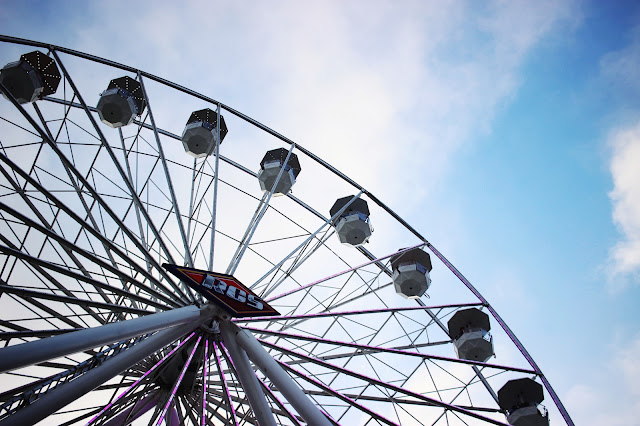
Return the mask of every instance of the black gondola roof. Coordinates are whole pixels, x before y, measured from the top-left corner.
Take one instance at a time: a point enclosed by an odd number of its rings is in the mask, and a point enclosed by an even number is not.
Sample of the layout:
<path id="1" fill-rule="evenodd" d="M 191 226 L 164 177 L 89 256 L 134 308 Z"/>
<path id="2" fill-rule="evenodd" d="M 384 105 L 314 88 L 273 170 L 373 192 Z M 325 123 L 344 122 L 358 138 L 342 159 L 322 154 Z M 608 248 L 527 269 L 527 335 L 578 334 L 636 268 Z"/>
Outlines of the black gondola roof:
<path id="1" fill-rule="evenodd" d="M 429 254 L 419 248 L 414 248 L 414 249 L 401 253 L 392 256 L 390 260 L 393 270 L 396 270 L 400 263 L 409 262 L 415 262 L 420 264 L 425 267 L 428 271 L 432 271 L 432 265 Z M 404 250 L 403 248 L 398 251 Z"/>
<path id="2" fill-rule="evenodd" d="M 44 86 L 43 91 L 40 96 L 47 96 L 55 93 L 59 84 L 61 79 L 61 75 L 58 69 L 57 65 L 53 59 L 39 51 L 35 51 L 21 55 L 20 58 L 34 68 L 41 78 Z"/>
<path id="3" fill-rule="evenodd" d="M 544 399 L 543 386 L 531 379 L 527 378 L 509 380 L 498 392 L 499 407 L 505 410 L 510 410 L 531 403 L 540 404 Z"/>
<path id="4" fill-rule="evenodd" d="M 471 327 L 472 328 L 480 328 L 486 331 L 490 331 L 490 325 L 489 316 L 485 313 L 476 308 L 471 308 L 469 309 L 459 310 L 448 322 L 448 327 L 451 338 L 458 339 L 462 334 L 464 329 Z"/>
<path id="5" fill-rule="evenodd" d="M 282 148 L 276 148 L 278 149 L 271 150 L 266 153 L 260 164 L 261 168 L 264 168 L 265 163 L 272 161 L 279 160 L 283 163 L 287 157 L 289 150 Z M 301 170 L 301 167 L 297 155 L 294 153 L 292 153 L 287 163 L 293 170 L 295 178 L 297 177 Z"/>
<path id="6" fill-rule="evenodd" d="M 134 100 L 138 109 L 138 113 L 140 116 L 146 107 L 146 101 L 144 98 L 144 94 L 140 83 L 134 79 L 128 76 L 124 76 L 116 79 L 111 80 L 108 89 L 112 89 L 116 88 L 121 89 L 125 91 L 131 95 Z"/>
<path id="7" fill-rule="evenodd" d="M 196 122 L 204 122 L 209 123 L 214 129 L 217 125 L 217 112 L 207 108 L 192 112 L 187 122 L 187 125 Z M 227 134 L 228 130 L 225 121 L 224 116 L 220 115 L 221 120 L 220 125 L 220 134 L 221 138 L 220 142 L 222 142 Z"/>

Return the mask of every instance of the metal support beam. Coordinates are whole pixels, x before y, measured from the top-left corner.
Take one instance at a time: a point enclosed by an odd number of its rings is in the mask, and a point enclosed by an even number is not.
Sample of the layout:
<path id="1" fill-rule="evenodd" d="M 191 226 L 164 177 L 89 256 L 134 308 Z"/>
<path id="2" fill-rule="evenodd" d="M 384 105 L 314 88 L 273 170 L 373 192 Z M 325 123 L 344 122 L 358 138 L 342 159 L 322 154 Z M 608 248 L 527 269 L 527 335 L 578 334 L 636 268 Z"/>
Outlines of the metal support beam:
<path id="1" fill-rule="evenodd" d="M 143 359 L 195 329 L 204 322 L 210 319 L 211 311 L 207 310 L 205 314 L 201 315 L 198 319 L 192 322 L 163 330 L 131 348 L 104 362 L 101 366 L 97 367 L 68 383 L 56 389 L 4 420 L 0 422 L 0 426 L 34 424 L 42 420 L 63 407 L 76 400 L 115 376 L 139 362 Z"/>
<path id="2" fill-rule="evenodd" d="M 276 179 L 266 197 L 263 197 L 256 213 L 252 219 L 228 267 L 226 273 L 232 275 L 234 274 L 262 218 L 266 212 L 270 201 L 281 179 L 290 158 L 295 145 L 292 144 L 282 165 Z"/>
<path id="3" fill-rule="evenodd" d="M 255 416 L 260 426 L 276 426 L 274 417 L 267 403 L 265 395 L 250 363 L 246 353 L 236 342 L 235 338 L 235 334 L 229 323 L 225 321 L 220 321 L 220 328 L 225 344 L 237 373 L 240 382 Z"/>
<path id="4" fill-rule="evenodd" d="M 214 269 L 213 263 L 214 259 L 215 239 L 216 225 L 217 203 L 219 172 L 220 146 L 221 142 L 220 137 L 220 126 L 221 122 L 220 109 L 220 105 L 218 102 L 217 107 L 216 130 L 215 164 L 213 196 L 212 211 L 211 234 L 210 244 L 209 261 L 208 265 L 210 270 Z"/>
<path id="5" fill-rule="evenodd" d="M 277 264 L 249 287 L 249 288 L 254 289 L 265 279 L 270 275 L 279 269 L 280 269 L 283 264 L 312 240 L 328 225 L 336 219 L 357 199 L 361 196 L 363 191 L 360 191 L 357 195 L 353 196 L 343 207 L 330 218 L 325 221 L 321 226 L 291 252 L 286 256 Z M 264 296 L 265 296 L 275 289 L 273 286 Z"/>
<path id="6" fill-rule="evenodd" d="M 331 422 L 327 418 L 302 390 L 280 366 L 264 349 L 261 345 L 249 331 L 241 329 L 234 324 L 228 322 L 220 325 L 225 327 L 227 335 L 232 334 L 235 340 L 246 352 L 255 365 L 267 376 L 276 387 L 307 423 L 316 426 L 330 426 Z"/>
<path id="7" fill-rule="evenodd" d="M 166 279 L 178 293 L 181 297 L 193 301 L 193 296 L 190 290 L 187 286 L 183 285 L 184 290 L 180 289 L 147 251 L 142 244 L 123 222 L 120 219 L 92 186 L 78 172 L 58 148 L 56 144 L 47 136 L 28 115 L 24 116 L 49 144 L 59 157 L 64 164 L 71 169 L 85 188 L 91 192 L 93 198 L 99 202 L 103 207 L 104 211 L 116 222 L 132 241 L 145 255 L 150 263 L 157 269 L 158 273 Z M 123 181 L 127 186 L 133 200 L 142 206 L 135 190 L 131 185 L 126 176 L 116 156 L 86 104 L 77 88 L 55 50 L 51 50 L 61 70 L 82 106 L 107 152 L 111 158 Z M 148 213 L 145 209 L 141 207 L 141 212 L 144 216 L 152 231 L 156 234 L 156 238 L 163 248 L 170 263 L 175 263 L 171 254 L 153 225 Z M 20 111 L 21 105 L 13 103 Z M 185 291 L 190 298 L 185 295 Z"/>
<path id="8" fill-rule="evenodd" d="M 147 315 L 153 312 L 122 305 L 116 305 L 111 303 L 99 302 L 56 294 L 24 289 L 12 286 L 6 284 L 4 280 L 0 279 L 0 292 L 10 294 L 14 294 L 21 297 L 32 297 L 38 299 L 48 300 L 60 302 L 67 304 L 78 305 L 84 307 L 92 307 L 102 309 L 106 309 L 113 312 L 121 312 L 132 313 L 138 315 Z"/>
<path id="9" fill-rule="evenodd" d="M 338 373 L 344 374 L 377 386 L 381 388 L 385 388 L 395 392 L 403 394 L 418 400 L 426 402 L 434 406 L 438 406 L 442 408 L 482 420 L 488 423 L 497 425 L 504 426 L 505 424 L 496 420 L 485 417 L 478 414 L 454 405 L 449 404 L 437 399 L 431 398 L 407 389 L 402 388 L 391 383 L 384 382 L 375 378 L 358 373 L 339 366 L 322 361 L 318 359 L 268 342 L 262 341 L 264 345 L 274 349 L 284 354 L 291 355 L 311 363 L 321 366 Z"/>
<path id="10" fill-rule="evenodd" d="M 196 320 L 205 312 L 211 312 L 208 308 L 199 309 L 194 305 L 168 311 L 157 313 L 133 319 L 82 330 L 12 346 L 0 349 L 0 373 L 13 370 L 35 364 L 59 357 L 145 334 L 153 332 L 176 325 Z"/>
<path id="11" fill-rule="evenodd" d="M 142 76 L 139 72 L 138 77 L 147 105 L 148 114 L 152 125 L 160 159 L 164 170 L 166 179 L 177 221 L 178 226 L 185 250 L 186 250 L 188 266 L 193 268 L 194 263 L 191 254 L 179 207 L 179 204 L 176 197 L 167 162 L 152 112 L 148 96 Z M 193 300 L 193 295 L 188 288 L 186 288 L 188 292 Z"/>
<path id="12" fill-rule="evenodd" d="M 493 364 L 487 364 L 483 362 L 423 353 L 419 352 L 395 349 L 343 341 L 332 340 L 308 335 L 296 334 L 265 329 L 259 329 L 246 327 L 247 333 L 252 331 L 264 335 L 270 335 L 287 339 L 288 340 L 299 340 L 312 342 L 327 345 L 333 345 L 340 348 L 353 348 L 357 350 L 355 353 L 359 354 L 374 353 L 386 353 L 399 355 L 407 357 L 417 357 L 419 358 L 465 364 L 473 366 L 486 367 L 519 372 L 527 374 L 536 374 L 534 370 Z"/>

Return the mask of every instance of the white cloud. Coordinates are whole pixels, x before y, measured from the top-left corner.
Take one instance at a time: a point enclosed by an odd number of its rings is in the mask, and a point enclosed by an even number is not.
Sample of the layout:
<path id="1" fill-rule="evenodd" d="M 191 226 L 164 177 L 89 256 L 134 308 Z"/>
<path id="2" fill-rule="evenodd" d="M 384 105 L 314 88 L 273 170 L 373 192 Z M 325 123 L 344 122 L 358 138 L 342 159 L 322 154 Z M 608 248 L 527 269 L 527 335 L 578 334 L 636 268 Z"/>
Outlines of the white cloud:
<path id="1" fill-rule="evenodd" d="M 630 281 L 638 278 L 640 273 L 640 136 L 640 122 L 634 125 L 617 131 L 611 135 L 609 142 L 612 149 L 610 166 L 614 187 L 609 195 L 613 205 L 613 220 L 623 237 L 610 252 L 611 269 L 610 284 L 612 290 L 618 291 L 624 288 Z"/>
<path id="2" fill-rule="evenodd" d="M 623 104 L 628 108 L 620 111 L 620 115 L 626 123 L 611 132 L 608 142 L 612 154 L 609 166 L 613 181 L 613 189 L 609 194 L 613 209 L 613 221 L 621 235 L 620 240 L 611 248 L 608 263 L 608 282 L 609 290 L 616 292 L 622 291 L 640 278 L 640 166 L 640 122 L 633 108 L 640 94 L 640 84 L 637 78 L 637 70 L 640 66 L 640 26 L 636 26 L 629 33 L 630 42 L 622 49 L 608 53 L 601 60 L 602 75 L 623 98 Z"/>
<path id="3" fill-rule="evenodd" d="M 205 2 L 157 2 L 150 8 L 144 3 L 91 3 L 88 16 L 72 19 L 65 35 L 49 34 L 55 41 L 62 38 L 76 48 L 129 63 L 225 101 L 304 145 L 358 181 L 391 204 L 402 199 L 401 215 L 418 208 L 450 168 L 456 152 L 480 134 L 490 131 L 497 110 L 517 93 L 520 66 L 530 50 L 561 23 L 573 18 L 571 2 L 506 2 L 497 0 L 486 5 L 462 1 L 404 2 L 401 8 L 393 2 L 325 2 L 309 4 L 296 2 L 254 3 L 250 6 Z M 122 19 L 122 9 L 126 9 L 128 18 Z"/>
<path id="4" fill-rule="evenodd" d="M 640 335 L 633 339 L 624 340 L 614 352 L 611 358 L 606 360 L 600 365 L 593 365 L 594 371 L 600 371 L 604 374 L 599 378 L 603 383 L 577 384 L 571 388 L 563 400 L 576 424 L 591 426 L 607 425 L 614 426 L 624 426 L 637 424 L 640 413 L 640 367 L 637 362 L 640 357 Z M 593 378 L 598 374 L 589 374 L 588 377 Z"/>

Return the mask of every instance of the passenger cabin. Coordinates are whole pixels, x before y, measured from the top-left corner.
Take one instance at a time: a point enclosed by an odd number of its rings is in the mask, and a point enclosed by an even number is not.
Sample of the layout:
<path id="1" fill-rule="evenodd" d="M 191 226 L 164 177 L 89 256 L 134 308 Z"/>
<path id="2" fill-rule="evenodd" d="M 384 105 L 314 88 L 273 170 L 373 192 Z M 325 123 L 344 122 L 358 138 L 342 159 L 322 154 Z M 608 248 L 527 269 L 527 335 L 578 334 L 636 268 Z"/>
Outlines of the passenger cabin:
<path id="1" fill-rule="evenodd" d="M 113 128 L 119 128 L 130 124 L 133 120 L 135 116 L 140 116 L 144 111 L 146 107 L 146 103 L 141 85 L 139 82 L 128 76 L 123 77 L 111 80 L 106 90 L 101 93 L 97 106 L 98 113 L 100 118 L 103 123 Z"/>
<path id="2" fill-rule="evenodd" d="M 393 281 L 396 292 L 403 297 L 411 299 L 416 299 L 421 297 L 427 290 L 432 282 L 429 274 L 432 269 L 432 266 L 429 254 L 419 248 L 415 248 L 395 255 L 390 258 L 393 275 Z"/>
<path id="3" fill-rule="evenodd" d="M 220 141 L 217 140 L 217 113 L 209 108 L 193 112 L 188 120 L 182 135 L 182 140 L 185 151 L 186 152 L 196 158 L 203 158 L 212 154 L 217 144 L 221 144 L 228 132 L 224 117 L 220 114 Z"/>
<path id="4" fill-rule="evenodd" d="M 57 66 L 53 59 L 39 51 L 34 51 L 29 53 L 21 55 L 19 60 L 14 62 L 9 63 L 0 70 L 0 81 L 11 95 L 15 98 L 18 103 L 23 104 L 30 103 L 47 96 L 55 93 L 60 82 L 61 76 Z M 4 97 L 8 99 L 10 98 L 3 92 Z"/>
<path id="5" fill-rule="evenodd" d="M 349 196 L 338 199 L 330 209 L 330 214 L 333 219 L 333 223 L 337 234 L 341 243 L 353 246 L 358 246 L 368 241 L 372 234 L 373 230 L 369 220 L 370 212 L 366 201 L 359 198 L 353 199 L 355 196 Z M 335 216 L 344 208 L 344 209 L 336 218 Z"/>
<path id="6" fill-rule="evenodd" d="M 449 335 L 453 339 L 454 347 L 459 358 L 474 361 L 485 362 L 494 354 L 492 338 L 489 332 L 490 328 L 489 316 L 485 313 L 476 308 L 471 308 L 457 311 L 448 322 Z"/>
<path id="7" fill-rule="evenodd" d="M 543 389 L 542 385 L 529 378 L 522 378 L 507 382 L 498 392 L 499 405 L 502 410 L 506 411 L 508 424 L 515 426 L 549 426 L 548 414 L 543 406 L 538 407 L 544 398 Z"/>
<path id="8" fill-rule="evenodd" d="M 278 196 L 287 194 L 295 183 L 298 175 L 301 171 L 301 167 L 297 155 L 293 153 L 289 156 L 289 151 L 283 148 L 278 148 L 267 152 L 262 160 L 260 164 L 260 170 L 258 173 L 258 178 L 261 190 L 266 193 L 273 189 L 273 194 Z M 279 175 L 281 176 L 275 188 L 273 188 Z"/>

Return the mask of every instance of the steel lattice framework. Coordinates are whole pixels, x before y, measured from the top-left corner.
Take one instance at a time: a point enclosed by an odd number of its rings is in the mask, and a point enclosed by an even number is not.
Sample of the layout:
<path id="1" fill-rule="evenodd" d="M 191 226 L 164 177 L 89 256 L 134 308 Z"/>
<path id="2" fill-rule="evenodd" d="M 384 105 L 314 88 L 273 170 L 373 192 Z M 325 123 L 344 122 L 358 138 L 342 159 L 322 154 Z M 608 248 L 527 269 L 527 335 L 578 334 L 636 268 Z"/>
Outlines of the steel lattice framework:
<path id="1" fill-rule="evenodd" d="M 0 35 L 3 53 L 38 48 L 55 61 L 63 76 L 57 92 L 29 105 L 4 98 L 0 104 L 0 268 L 0 426 L 34 422 L 50 416 L 56 424 L 122 424 L 136 419 L 151 424 L 305 424 L 505 424 L 505 413 L 498 405 L 497 389 L 510 379 L 529 376 L 543 383 L 559 421 L 574 425 L 550 384 L 519 340 L 479 291 L 422 235 L 366 189 L 300 145 L 221 102 L 135 68 L 62 47 Z M 278 316 L 229 319 L 161 266 L 164 262 L 232 274 L 280 312 Z M 491 314 L 493 338 L 507 354 L 485 362 L 457 359 L 446 323 L 459 310 L 473 307 Z M 390 259 L 400 247 L 425 249 L 436 257 L 431 298 L 403 299 L 394 292 Z M 124 74 L 140 84 L 147 109 L 128 126 L 114 129 L 102 125 L 94 104 L 109 80 Z M 347 194 L 368 201 L 376 230 L 366 248 L 340 245 L 328 213 L 332 201 Z M 213 155 L 195 159 L 184 153 L 179 132 L 192 110 L 209 107 L 228 122 L 229 134 Z M 256 169 L 265 150 L 282 147 L 299 157 L 302 170 L 294 192 L 278 198 L 258 188 Z"/>

